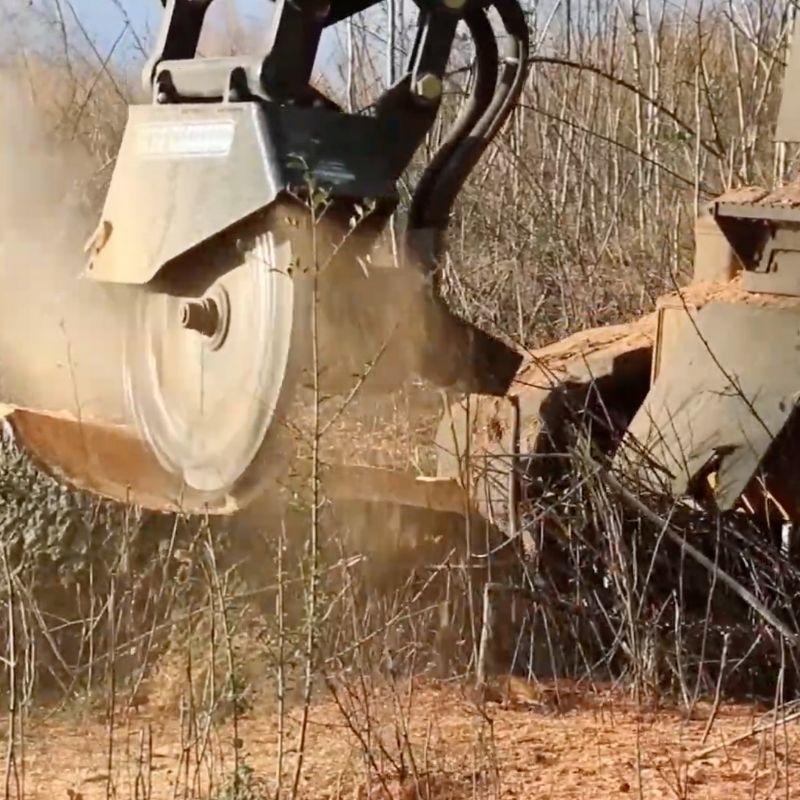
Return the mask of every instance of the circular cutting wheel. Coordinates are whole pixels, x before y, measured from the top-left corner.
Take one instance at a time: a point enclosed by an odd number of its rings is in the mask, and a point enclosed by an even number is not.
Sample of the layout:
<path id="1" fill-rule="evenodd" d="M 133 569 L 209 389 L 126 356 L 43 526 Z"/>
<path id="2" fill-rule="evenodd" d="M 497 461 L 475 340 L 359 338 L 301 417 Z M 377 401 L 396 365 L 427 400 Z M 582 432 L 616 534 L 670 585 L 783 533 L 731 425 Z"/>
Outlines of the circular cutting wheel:
<path id="1" fill-rule="evenodd" d="M 289 270 L 293 250 L 288 240 L 278 244 L 271 233 L 260 233 L 252 238 L 241 253 L 231 248 L 208 256 L 212 266 L 197 265 L 208 273 L 201 291 L 181 294 L 181 286 L 168 285 L 168 291 L 146 286 L 139 291 L 126 345 L 125 381 L 128 403 L 141 433 L 164 468 L 177 477 L 187 489 L 216 500 L 267 476 L 271 457 L 277 455 L 276 421 L 292 389 L 292 365 L 295 345 L 295 286 Z"/>

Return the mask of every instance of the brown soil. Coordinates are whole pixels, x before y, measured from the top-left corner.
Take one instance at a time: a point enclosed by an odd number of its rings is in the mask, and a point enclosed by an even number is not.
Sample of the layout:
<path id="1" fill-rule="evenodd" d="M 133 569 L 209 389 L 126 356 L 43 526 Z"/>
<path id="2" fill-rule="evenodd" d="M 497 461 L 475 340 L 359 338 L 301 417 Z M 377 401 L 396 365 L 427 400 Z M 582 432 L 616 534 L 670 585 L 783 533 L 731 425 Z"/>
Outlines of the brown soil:
<path id="1" fill-rule="evenodd" d="M 544 368 L 549 372 L 557 372 L 567 368 L 570 362 L 579 356 L 584 358 L 600 350 L 616 353 L 628 352 L 636 348 L 652 345 L 656 336 L 657 313 L 654 312 L 624 323 L 580 331 L 568 337 L 537 349 L 528 354 L 527 364 L 523 366 L 518 377 L 524 383 L 531 370 L 535 373 Z M 711 302 L 735 303 L 791 309 L 800 307 L 800 298 L 788 296 L 747 292 L 743 286 L 741 275 L 737 275 L 729 282 L 697 282 L 660 298 L 657 306 L 684 307 L 695 310 Z"/>
<path id="2" fill-rule="evenodd" d="M 601 351 L 610 355 L 629 352 L 638 348 L 653 346 L 655 338 L 657 319 L 656 314 L 652 313 L 630 322 L 581 331 L 561 340 L 531 352 L 527 364 L 522 367 L 516 379 L 523 387 L 533 385 L 545 385 L 569 369 L 571 362 L 577 360 L 581 362 L 596 352 Z M 542 372 L 547 376 L 543 384 Z"/>
<path id="3" fill-rule="evenodd" d="M 503 703 L 488 703 L 482 714 L 474 699 L 456 688 L 416 687 L 410 709 L 401 702 L 415 756 L 414 765 L 406 758 L 407 776 L 400 780 L 390 758 L 397 760 L 398 704 L 389 691 L 371 697 L 371 749 L 380 778 L 373 773 L 368 791 L 363 755 L 357 739 L 332 701 L 322 701 L 312 709 L 301 795 L 308 798 L 375 797 L 389 799 L 493 797 L 512 798 L 606 798 L 630 796 L 649 798 L 749 798 L 790 797 L 800 790 L 800 730 L 796 721 L 749 736 L 764 712 L 740 705 L 723 706 L 706 741 L 702 741 L 710 710 L 706 704 L 696 707 L 692 720 L 676 710 L 635 710 L 630 703 L 607 694 L 588 695 L 532 688 L 499 693 Z M 134 798 L 142 738 L 152 731 L 152 754 L 144 759 L 143 777 L 152 783 L 152 798 L 224 796 L 220 788 L 184 793 L 185 778 L 207 787 L 209 765 L 216 776 L 232 774 L 234 731 L 230 720 L 217 726 L 209 740 L 203 767 L 181 765 L 178 713 L 145 705 L 126 720 L 119 719 L 112 759 L 116 798 Z M 69 724 L 53 719 L 26 727 L 26 798 L 106 798 L 109 759 L 107 730 L 101 720 Z M 250 712 L 238 725 L 239 757 L 268 782 L 275 773 L 277 730 L 270 713 Z M 297 715 L 294 711 L 287 742 L 287 775 L 291 775 Z M 184 737 L 193 762 L 197 748 Z M 244 796 L 255 798 L 272 796 L 265 791 Z"/>
<path id="4" fill-rule="evenodd" d="M 556 375 L 569 367 L 570 362 L 579 357 L 583 359 L 600 350 L 611 354 L 629 352 L 639 347 L 651 346 L 655 339 L 658 313 L 654 312 L 624 323 L 580 331 L 568 337 L 537 349 L 528 354 L 527 363 L 522 368 L 518 376 L 520 382 L 527 383 L 532 374 L 537 376 L 543 370 Z M 682 307 L 697 309 L 711 302 L 733 303 L 743 303 L 756 306 L 792 309 L 800 307 L 800 298 L 788 296 L 748 292 L 744 289 L 741 274 L 729 281 L 721 282 L 698 282 L 659 298 L 658 306 Z"/>

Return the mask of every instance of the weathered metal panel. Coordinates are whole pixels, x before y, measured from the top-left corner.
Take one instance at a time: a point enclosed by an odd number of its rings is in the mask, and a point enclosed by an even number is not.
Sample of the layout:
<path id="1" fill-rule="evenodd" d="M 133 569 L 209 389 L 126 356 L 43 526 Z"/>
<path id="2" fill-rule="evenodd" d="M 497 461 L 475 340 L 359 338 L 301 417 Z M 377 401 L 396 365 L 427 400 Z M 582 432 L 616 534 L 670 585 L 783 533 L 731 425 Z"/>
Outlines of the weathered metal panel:
<path id="1" fill-rule="evenodd" d="M 656 381 L 670 359 L 681 358 L 681 353 L 676 347 L 676 343 L 685 327 L 692 324 L 690 314 L 696 313 L 696 308 L 678 298 L 670 298 L 659 303 L 657 309 L 657 331 L 651 366 L 651 384 Z"/>
<path id="2" fill-rule="evenodd" d="M 693 269 L 693 282 L 714 281 L 726 281 L 732 279 L 739 266 L 734 251 L 713 216 L 703 213 L 696 219 L 694 231 L 695 237 L 695 251 Z"/>
<path id="3" fill-rule="evenodd" d="M 798 46 L 798 35 L 800 35 L 800 17 L 795 22 L 790 51 L 783 81 L 783 88 L 776 129 L 775 137 L 777 141 L 788 142 L 800 142 L 800 96 L 792 90 L 800 81 L 800 46 Z"/>
<path id="4" fill-rule="evenodd" d="M 722 509 L 730 508 L 747 485 L 767 451 L 794 409 L 800 390 L 800 310 L 767 308 L 753 305 L 715 302 L 704 306 L 694 317 L 694 324 L 683 325 L 677 333 L 670 357 L 663 360 L 655 383 L 630 426 L 623 446 L 617 456 L 616 465 L 654 488 L 668 487 L 675 495 L 685 494 L 692 479 L 716 458 L 718 480 L 715 498 Z"/>
<path id="5" fill-rule="evenodd" d="M 90 255 L 89 277 L 99 281 L 140 284 L 149 281 L 163 265 L 274 201 L 280 184 L 268 152 L 263 119 L 255 104 L 227 105 L 132 106 L 99 230 Z"/>
<path id="6" fill-rule="evenodd" d="M 306 190 L 313 184 L 333 196 L 381 201 L 383 208 L 395 204 L 397 197 L 390 147 L 384 143 L 385 132 L 374 118 L 336 113 L 325 109 L 289 108 L 253 103 L 195 104 L 132 106 L 101 221 L 88 246 L 90 257 L 89 277 L 97 281 L 137 284 L 148 282 L 164 265 L 270 205 L 281 192 L 292 189 Z"/>

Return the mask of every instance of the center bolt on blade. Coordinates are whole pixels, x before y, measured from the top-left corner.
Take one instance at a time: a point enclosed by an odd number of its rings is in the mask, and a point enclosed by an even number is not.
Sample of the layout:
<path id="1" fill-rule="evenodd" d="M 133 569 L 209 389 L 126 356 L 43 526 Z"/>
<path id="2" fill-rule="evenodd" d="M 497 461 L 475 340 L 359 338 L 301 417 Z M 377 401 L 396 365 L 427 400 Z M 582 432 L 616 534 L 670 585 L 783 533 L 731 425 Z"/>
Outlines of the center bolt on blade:
<path id="1" fill-rule="evenodd" d="M 227 293 L 223 287 L 212 291 L 212 295 L 199 300 L 186 300 L 179 307 L 180 323 L 183 329 L 198 332 L 207 340 L 205 344 L 211 350 L 218 350 L 226 340 L 230 324 L 230 302 Z"/>
<path id="2" fill-rule="evenodd" d="M 180 308 L 180 321 L 183 328 L 196 331 L 207 337 L 211 338 L 218 332 L 220 324 L 220 313 L 216 302 L 210 298 L 206 298 L 199 301 L 185 301 Z"/>

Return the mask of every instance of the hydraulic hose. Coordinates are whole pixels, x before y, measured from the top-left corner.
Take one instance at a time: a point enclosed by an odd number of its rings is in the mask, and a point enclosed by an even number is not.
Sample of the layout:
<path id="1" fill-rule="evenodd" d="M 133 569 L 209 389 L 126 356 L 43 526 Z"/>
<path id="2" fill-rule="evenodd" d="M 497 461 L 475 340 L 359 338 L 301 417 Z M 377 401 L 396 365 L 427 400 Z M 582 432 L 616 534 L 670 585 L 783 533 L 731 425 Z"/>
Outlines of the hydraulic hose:
<path id="1" fill-rule="evenodd" d="M 423 263 L 428 269 L 435 269 L 444 247 L 444 235 L 455 200 L 464 183 L 491 142 L 509 117 L 524 87 L 529 53 L 529 39 L 526 20 L 517 0 L 495 0 L 492 4 L 497 10 L 508 37 L 499 80 L 493 92 L 493 98 L 467 134 L 460 137 L 456 146 L 446 151 L 444 162 L 431 177 L 424 195 L 415 196 L 415 215 L 410 218 L 409 231 L 429 231 L 434 235 Z M 489 25 L 485 15 L 481 12 L 484 22 Z"/>
<path id="2" fill-rule="evenodd" d="M 482 118 L 493 99 L 497 82 L 499 64 L 497 43 L 490 23 L 482 8 L 474 8 L 465 13 L 464 20 L 475 46 L 475 78 L 471 93 L 444 141 L 440 146 L 418 182 L 409 213 L 409 228 L 424 227 L 431 196 L 435 189 L 440 175 L 459 147 Z"/>

